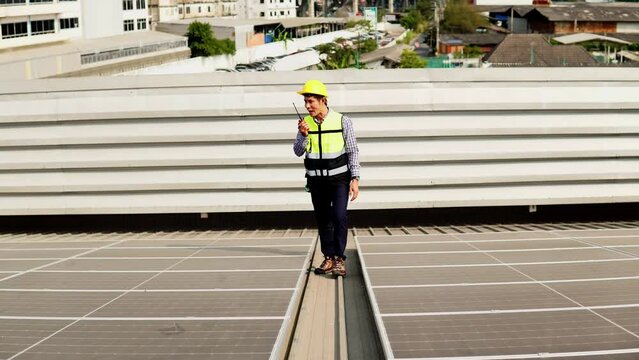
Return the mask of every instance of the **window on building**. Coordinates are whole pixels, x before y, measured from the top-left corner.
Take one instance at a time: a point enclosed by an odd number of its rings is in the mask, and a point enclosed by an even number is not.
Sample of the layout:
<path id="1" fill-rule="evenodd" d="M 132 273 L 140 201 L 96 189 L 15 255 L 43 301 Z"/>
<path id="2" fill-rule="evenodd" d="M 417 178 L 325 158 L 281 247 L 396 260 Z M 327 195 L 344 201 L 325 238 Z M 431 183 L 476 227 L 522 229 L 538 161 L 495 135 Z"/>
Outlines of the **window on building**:
<path id="1" fill-rule="evenodd" d="M 199 13 L 203 12 L 201 10 L 201 6 L 198 6 L 198 13 Z"/>
<path id="2" fill-rule="evenodd" d="M 179 9 L 178 7 L 178 13 L 180 16 L 183 12 L 183 10 L 181 6 Z"/>
<path id="3" fill-rule="evenodd" d="M 280 11 L 280 15 L 283 16 L 285 14 L 284 11 Z"/>
<path id="4" fill-rule="evenodd" d="M 123 0 L 123 10 L 132 10 L 133 8 L 133 0 Z"/>
<path id="5" fill-rule="evenodd" d="M 209 5 L 208 7 L 208 11 L 210 14 L 211 10 L 211 8 Z"/>
<path id="6" fill-rule="evenodd" d="M 260 16 L 259 14 L 260 17 L 265 17 L 265 12 L 260 12 Z"/>
<path id="7" fill-rule="evenodd" d="M 134 20 L 130 19 L 131 20 L 124 20 L 124 31 L 126 32 L 133 31 L 134 29 Z"/>
<path id="8" fill-rule="evenodd" d="M 3 39 L 28 36 L 27 22 L 19 22 L 17 23 L 10 23 L 2 24 L 1 28 L 2 32 L 2 37 Z"/>
<path id="9" fill-rule="evenodd" d="M 51 3 L 54 1 L 52 0 L 29 0 L 29 3 Z"/>
<path id="10" fill-rule="evenodd" d="M 146 19 L 137 19 L 137 30 L 145 30 L 146 28 Z"/>
<path id="11" fill-rule="evenodd" d="M 264 4 L 265 1 L 264 0 L 260 0 L 260 4 Z"/>
<path id="12" fill-rule="evenodd" d="M 186 9 L 186 13 L 189 14 L 190 14 L 190 9 L 191 11 L 190 7 L 187 7 Z"/>
<path id="13" fill-rule="evenodd" d="M 146 0 L 136 0 L 136 3 L 137 9 L 145 9 L 146 7 Z"/>
<path id="14" fill-rule="evenodd" d="M 62 2 L 69 1 L 67 2 L 76 1 L 78 0 L 58 0 L 60 2 Z"/>
<path id="15" fill-rule="evenodd" d="M 290 15 L 290 10 L 288 10 L 287 13 L 287 15 Z"/>
<path id="16" fill-rule="evenodd" d="M 77 18 L 64 18 L 60 19 L 60 29 L 64 29 L 77 28 L 79 27 L 79 19 Z"/>
<path id="17" fill-rule="evenodd" d="M 26 2 L 26 0 L 0 0 L 0 6 L 6 5 L 21 4 L 25 4 Z"/>
<path id="18" fill-rule="evenodd" d="M 46 20 L 39 20 L 31 21 L 31 35 L 38 35 L 50 33 L 55 33 L 55 26 L 54 21 L 53 19 L 50 19 Z"/>

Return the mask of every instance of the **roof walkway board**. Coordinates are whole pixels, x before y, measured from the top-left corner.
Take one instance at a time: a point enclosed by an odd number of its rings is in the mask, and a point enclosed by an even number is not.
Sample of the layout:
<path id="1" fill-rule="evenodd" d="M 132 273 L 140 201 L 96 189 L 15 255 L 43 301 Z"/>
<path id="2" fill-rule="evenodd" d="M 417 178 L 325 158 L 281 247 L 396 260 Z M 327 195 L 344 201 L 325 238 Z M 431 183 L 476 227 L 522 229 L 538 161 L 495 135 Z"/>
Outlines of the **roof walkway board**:
<path id="1" fill-rule="evenodd" d="M 315 244 L 315 234 L 306 230 L 284 231 L 274 230 L 247 232 L 202 231 L 118 233 L 46 234 L 0 234 L 0 359 L 243 359 L 280 359 L 286 350 Z"/>
<path id="2" fill-rule="evenodd" d="M 551 358 L 601 360 L 627 360 L 639 358 L 639 222 L 611 222 L 607 223 L 567 223 L 430 227 L 391 229 L 358 229 L 355 237 L 367 291 L 370 298 L 378 333 L 387 359 L 442 359 L 475 360 L 538 359 Z"/>

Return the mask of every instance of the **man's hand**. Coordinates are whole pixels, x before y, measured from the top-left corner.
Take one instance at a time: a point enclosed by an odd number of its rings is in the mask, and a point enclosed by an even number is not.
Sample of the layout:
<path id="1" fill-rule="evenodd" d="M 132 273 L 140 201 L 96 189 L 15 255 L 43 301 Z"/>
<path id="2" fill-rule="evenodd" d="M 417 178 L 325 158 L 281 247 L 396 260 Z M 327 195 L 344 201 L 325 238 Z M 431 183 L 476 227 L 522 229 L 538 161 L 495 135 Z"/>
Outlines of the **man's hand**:
<path id="1" fill-rule="evenodd" d="M 301 119 L 299 120 L 298 121 L 298 131 L 305 137 L 309 136 L 308 135 L 309 127 L 307 123 L 303 120 Z"/>
<path id="2" fill-rule="evenodd" d="M 357 179 L 352 179 L 350 183 L 350 192 L 349 190 L 350 201 L 355 201 L 353 200 L 357 199 L 359 192 L 359 180 Z"/>

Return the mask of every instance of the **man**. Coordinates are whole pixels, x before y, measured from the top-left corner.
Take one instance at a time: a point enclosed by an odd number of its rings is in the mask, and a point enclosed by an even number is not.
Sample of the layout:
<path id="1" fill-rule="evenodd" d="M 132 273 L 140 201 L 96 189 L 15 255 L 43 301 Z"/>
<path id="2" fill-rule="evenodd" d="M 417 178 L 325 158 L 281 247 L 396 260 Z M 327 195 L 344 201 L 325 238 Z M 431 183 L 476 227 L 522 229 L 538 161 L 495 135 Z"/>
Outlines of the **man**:
<path id="1" fill-rule="evenodd" d="M 309 115 L 298 121 L 298 132 L 294 146 L 294 151 L 297 156 L 305 155 L 304 161 L 308 186 L 310 191 L 319 233 L 322 252 L 325 260 L 314 270 L 316 274 L 332 274 L 338 276 L 346 276 L 345 251 L 348 233 L 347 206 L 349 197 L 352 202 L 359 196 L 359 170 L 358 149 L 351 119 L 329 108 L 326 86 L 320 80 L 308 80 L 297 94 L 304 95 L 305 106 Z"/>

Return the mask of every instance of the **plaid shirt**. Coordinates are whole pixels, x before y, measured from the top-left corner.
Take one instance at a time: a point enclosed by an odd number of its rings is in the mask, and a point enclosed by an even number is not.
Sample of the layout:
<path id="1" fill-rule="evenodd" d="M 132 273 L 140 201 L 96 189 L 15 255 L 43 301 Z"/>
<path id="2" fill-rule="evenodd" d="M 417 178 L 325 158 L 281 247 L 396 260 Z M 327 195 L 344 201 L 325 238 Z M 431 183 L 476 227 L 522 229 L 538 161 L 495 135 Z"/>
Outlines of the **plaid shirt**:
<path id="1" fill-rule="evenodd" d="M 354 131 L 352 121 L 348 116 L 344 115 L 342 119 L 343 136 L 345 141 L 345 149 L 348 159 L 348 166 L 352 176 L 360 176 L 360 166 L 358 156 L 358 149 L 357 142 Z M 305 137 L 298 131 L 296 139 L 293 147 L 295 155 L 299 157 L 305 154 L 308 141 L 308 137 Z M 317 120 L 315 120 L 316 124 Z"/>

